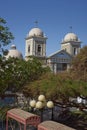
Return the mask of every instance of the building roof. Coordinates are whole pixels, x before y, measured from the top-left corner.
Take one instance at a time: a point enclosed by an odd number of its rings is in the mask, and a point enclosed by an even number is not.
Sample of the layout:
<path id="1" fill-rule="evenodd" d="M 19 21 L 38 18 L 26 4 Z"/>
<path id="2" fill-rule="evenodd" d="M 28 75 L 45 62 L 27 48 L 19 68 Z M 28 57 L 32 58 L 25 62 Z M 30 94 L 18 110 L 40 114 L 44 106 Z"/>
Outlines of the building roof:
<path id="1" fill-rule="evenodd" d="M 77 35 L 73 33 L 67 33 L 64 37 L 62 41 L 62 43 L 72 42 L 77 43 L 81 43 L 81 42 Z"/>
<path id="2" fill-rule="evenodd" d="M 61 53 L 65 53 L 69 56 L 72 57 L 69 53 L 64 50 L 59 50 L 57 51 L 47 57 L 50 58 L 56 55 L 57 54 Z"/>
<path id="3" fill-rule="evenodd" d="M 33 28 L 30 30 L 28 35 L 30 36 L 28 37 L 36 36 L 43 37 L 43 31 L 39 28 L 35 27 L 37 28 Z"/>

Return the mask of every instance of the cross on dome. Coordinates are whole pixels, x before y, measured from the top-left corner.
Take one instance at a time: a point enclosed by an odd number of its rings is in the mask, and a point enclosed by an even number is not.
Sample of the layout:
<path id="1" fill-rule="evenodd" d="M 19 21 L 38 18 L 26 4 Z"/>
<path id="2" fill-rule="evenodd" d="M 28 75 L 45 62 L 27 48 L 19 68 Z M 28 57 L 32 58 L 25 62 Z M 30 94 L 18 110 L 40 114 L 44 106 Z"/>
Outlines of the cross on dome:
<path id="1" fill-rule="evenodd" d="M 35 23 L 35 27 L 38 27 L 38 21 L 37 20 L 33 23 Z"/>
<path id="2" fill-rule="evenodd" d="M 68 27 L 70 28 L 70 33 L 72 33 L 72 26 Z"/>

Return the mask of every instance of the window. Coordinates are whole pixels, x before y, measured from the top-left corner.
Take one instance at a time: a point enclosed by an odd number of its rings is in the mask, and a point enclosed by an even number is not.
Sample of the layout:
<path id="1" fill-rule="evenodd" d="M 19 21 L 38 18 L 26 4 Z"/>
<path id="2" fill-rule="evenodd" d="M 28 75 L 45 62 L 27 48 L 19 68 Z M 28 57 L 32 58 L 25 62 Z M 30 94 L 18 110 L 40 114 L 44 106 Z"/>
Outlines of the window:
<path id="1" fill-rule="evenodd" d="M 38 45 L 38 52 L 41 52 L 41 47 L 42 46 Z"/>
<path id="2" fill-rule="evenodd" d="M 61 52 L 60 55 L 64 55 L 65 54 Z"/>
<path id="3" fill-rule="evenodd" d="M 66 47 L 64 50 L 67 51 Z"/>
<path id="4" fill-rule="evenodd" d="M 30 44 L 28 47 L 28 52 L 30 52 Z"/>
<path id="5" fill-rule="evenodd" d="M 74 55 L 78 54 L 77 53 L 77 49 L 75 47 L 74 49 Z"/>

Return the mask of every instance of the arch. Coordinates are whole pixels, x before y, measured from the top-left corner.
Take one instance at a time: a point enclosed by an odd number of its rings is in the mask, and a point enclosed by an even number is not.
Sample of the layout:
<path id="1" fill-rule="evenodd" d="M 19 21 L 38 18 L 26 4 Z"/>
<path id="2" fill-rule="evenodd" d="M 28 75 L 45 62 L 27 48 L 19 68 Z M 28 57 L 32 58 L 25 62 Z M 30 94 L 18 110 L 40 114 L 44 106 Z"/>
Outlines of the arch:
<path id="1" fill-rule="evenodd" d="M 41 45 L 38 45 L 38 51 L 40 54 L 41 50 Z"/>

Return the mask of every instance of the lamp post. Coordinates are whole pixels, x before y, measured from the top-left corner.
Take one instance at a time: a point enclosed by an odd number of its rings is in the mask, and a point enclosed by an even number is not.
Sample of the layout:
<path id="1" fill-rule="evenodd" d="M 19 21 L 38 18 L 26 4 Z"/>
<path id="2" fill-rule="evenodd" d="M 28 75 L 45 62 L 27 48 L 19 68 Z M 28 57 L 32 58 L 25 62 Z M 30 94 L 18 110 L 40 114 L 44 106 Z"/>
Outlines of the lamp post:
<path id="1" fill-rule="evenodd" d="M 40 110 L 41 112 L 41 123 L 43 120 L 43 103 L 40 101 L 39 100 L 36 104 L 36 108 Z"/>
<path id="2" fill-rule="evenodd" d="M 52 101 L 48 101 L 47 103 L 47 107 L 51 109 L 52 109 L 52 115 L 51 119 L 53 120 L 53 111 L 54 103 Z"/>
<path id="3" fill-rule="evenodd" d="M 39 102 L 43 103 L 41 105 L 42 108 L 38 108 L 41 110 L 41 123 L 43 120 L 43 109 L 45 106 L 46 99 L 44 95 L 39 95 L 38 99 L 38 103 Z"/>
<path id="4" fill-rule="evenodd" d="M 46 101 L 45 96 L 43 95 L 39 95 L 38 100 L 42 102 Z"/>
<path id="5" fill-rule="evenodd" d="M 32 107 L 32 112 L 34 112 L 34 109 L 36 105 L 36 101 L 35 100 L 31 100 L 30 103 L 31 109 Z"/>
<path id="6" fill-rule="evenodd" d="M 46 106 L 51 109 L 52 109 L 52 121 L 53 119 L 53 109 L 54 105 L 52 101 L 50 101 L 46 102 L 46 99 L 44 95 L 39 95 L 38 97 L 38 101 L 36 102 L 35 100 L 31 100 L 30 103 L 31 108 L 32 106 L 32 112 L 34 108 L 39 109 L 41 112 L 41 123 L 43 120 L 43 108 Z"/>

